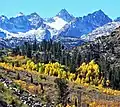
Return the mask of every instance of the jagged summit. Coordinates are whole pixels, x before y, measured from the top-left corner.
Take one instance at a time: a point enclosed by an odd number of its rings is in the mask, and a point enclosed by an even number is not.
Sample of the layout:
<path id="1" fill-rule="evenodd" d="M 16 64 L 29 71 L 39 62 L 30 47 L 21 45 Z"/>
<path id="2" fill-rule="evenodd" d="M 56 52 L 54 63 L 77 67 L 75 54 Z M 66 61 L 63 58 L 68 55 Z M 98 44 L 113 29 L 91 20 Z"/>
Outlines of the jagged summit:
<path id="1" fill-rule="evenodd" d="M 62 35 L 66 37 L 66 36 L 69 37 L 80 37 L 82 35 L 87 34 L 91 32 L 98 27 L 102 26 L 110 22 L 112 22 L 112 19 L 111 19 L 105 14 L 104 13 L 102 10 L 97 10 L 99 11 L 96 11 L 92 13 L 87 15 L 88 16 L 79 17 L 75 18 L 75 20 L 73 21 L 68 25 L 61 30 L 58 35 L 62 36 L 60 35 Z"/>
<path id="2" fill-rule="evenodd" d="M 88 14 L 88 15 L 83 17 L 82 19 L 86 21 L 86 22 L 90 22 L 90 23 L 95 25 L 98 26 L 104 26 L 102 25 L 109 23 L 107 22 L 112 22 L 112 19 L 107 16 L 102 10 L 99 10 L 94 12 L 90 14 Z"/>
<path id="3" fill-rule="evenodd" d="M 74 17 L 73 15 L 69 14 L 69 13 L 66 9 L 62 9 L 56 16 L 57 16 L 68 22 L 72 21 Z"/>
<path id="4" fill-rule="evenodd" d="M 106 14 L 103 12 L 104 11 L 100 9 L 94 12 L 92 13 L 95 14 Z"/>
<path id="5" fill-rule="evenodd" d="M 61 10 L 57 15 L 65 14 L 69 14 L 67 10 L 65 9 L 61 9 Z"/>
<path id="6" fill-rule="evenodd" d="M 40 27 L 43 23 L 43 19 L 35 12 L 33 13 L 32 13 L 29 15 L 27 15 L 27 19 L 28 19 L 32 28 L 36 29 Z"/>
<path id="7" fill-rule="evenodd" d="M 20 12 L 16 15 L 16 17 L 23 16 L 24 16 L 24 13 Z"/>
<path id="8" fill-rule="evenodd" d="M 93 34 L 97 34 L 99 36 L 101 36 L 101 34 L 108 34 L 105 32 L 109 32 L 113 31 L 119 24 L 120 20 L 119 16 L 116 20 L 115 19 L 116 23 L 111 23 L 113 22 L 111 18 L 108 17 L 101 9 L 87 15 L 82 17 L 75 17 L 69 13 L 66 9 L 61 9 L 61 11 L 56 15 L 55 16 L 48 19 L 41 18 L 39 14 L 35 12 L 32 13 L 28 15 L 24 15 L 21 11 L 17 16 L 17 17 L 8 18 L 5 16 L 4 15 L 0 16 L 0 37 L 14 37 L 14 36 L 19 39 L 20 35 L 21 35 L 26 38 L 34 36 L 36 31 L 38 31 L 43 32 L 46 28 L 49 32 L 46 32 L 46 34 L 48 33 L 49 37 L 59 39 L 62 43 L 62 41 L 63 40 L 68 41 L 68 45 L 71 44 L 71 41 L 75 41 L 73 43 L 78 45 L 79 41 L 79 38 L 84 35 L 87 35 L 92 32 L 92 36 Z M 43 36 L 43 33 L 39 33 L 39 36 Z M 94 36 L 91 37 L 94 39 Z M 61 38 L 62 36 L 62 39 L 61 41 Z M 109 25 L 104 25 L 107 24 Z M 101 29 L 96 29 L 99 28 Z M 94 33 L 93 31 L 94 29 Z M 31 34 L 32 36 L 30 36 Z M 104 33 L 101 33 L 102 32 Z M 68 39 L 69 37 L 69 40 Z"/>
<path id="9" fill-rule="evenodd" d="M 37 14 L 39 13 L 34 12 L 29 15 L 34 16 L 38 16 L 41 17 Z"/>
<path id="10" fill-rule="evenodd" d="M 0 17 L 0 21 L 4 21 L 9 19 L 5 16 L 5 15 L 1 15 Z"/>

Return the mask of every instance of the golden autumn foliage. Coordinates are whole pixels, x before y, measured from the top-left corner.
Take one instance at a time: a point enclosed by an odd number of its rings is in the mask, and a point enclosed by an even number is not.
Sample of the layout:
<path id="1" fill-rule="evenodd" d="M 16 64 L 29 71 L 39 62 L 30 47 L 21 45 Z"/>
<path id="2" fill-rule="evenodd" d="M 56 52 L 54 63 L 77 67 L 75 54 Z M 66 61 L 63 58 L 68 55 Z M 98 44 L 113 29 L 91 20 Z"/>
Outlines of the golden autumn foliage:
<path id="1" fill-rule="evenodd" d="M 60 78 L 66 78 L 66 72 L 64 70 L 62 65 L 57 62 L 55 63 L 51 63 L 51 62 L 47 64 L 45 64 L 45 68 L 44 73 L 51 76 L 58 76 Z"/>
<path id="2" fill-rule="evenodd" d="M 91 62 L 87 63 L 83 62 L 85 63 L 81 63 L 83 64 L 78 68 L 77 68 L 76 72 L 77 70 L 78 74 L 77 77 L 76 82 L 80 83 L 79 82 L 83 84 L 83 83 L 87 83 L 91 85 L 96 85 L 101 84 L 102 79 L 101 81 L 102 77 L 100 74 L 99 67 L 94 61 L 93 59 Z"/>
<path id="3" fill-rule="evenodd" d="M 41 89 L 39 85 L 37 86 L 33 84 L 29 84 L 24 81 L 20 80 L 15 80 L 13 81 L 17 84 L 23 89 L 27 91 L 28 91 L 33 94 L 37 94 L 41 92 Z"/>
<path id="4" fill-rule="evenodd" d="M 109 89 L 111 88 L 103 88 L 102 83 L 103 85 L 104 79 L 102 76 L 100 71 L 99 70 L 99 65 L 96 64 L 94 60 L 88 63 L 83 62 L 80 66 L 80 67 L 77 68 L 75 73 L 70 73 L 69 71 L 65 71 L 65 66 L 62 65 L 57 62 L 53 63 L 49 62 L 48 64 L 40 63 L 36 64 L 30 59 L 23 56 L 17 56 L 13 57 L 11 56 L 7 56 L 9 57 L 5 57 L 5 62 L 0 62 L 0 67 L 8 70 L 8 73 L 10 69 L 11 70 L 16 72 L 23 71 L 28 72 L 32 74 L 35 73 L 33 74 L 39 75 L 39 74 L 58 77 L 60 78 L 64 78 L 69 81 L 77 84 L 82 85 L 86 87 L 90 86 L 94 86 L 101 92 L 106 93 L 104 94 L 115 95 L 120 95 L 120 91 Z M 108 85 L 109 87 L 110 82 L 108 79 L 106 82 L 107 87 Z M 26 87 L 25 83 L 20 83 L 24 85 L 21 87 L 25 88 Z M 15 66 L 18 64 L 14 64 L 17 62 L 15 61 L 19 61 L 17 63 L 19 62 L 19 66 Z M 32 85 L 29 89 L 30 90 L 32 89 Z M 11 61 L 12 59 L 12 63 Z"/>

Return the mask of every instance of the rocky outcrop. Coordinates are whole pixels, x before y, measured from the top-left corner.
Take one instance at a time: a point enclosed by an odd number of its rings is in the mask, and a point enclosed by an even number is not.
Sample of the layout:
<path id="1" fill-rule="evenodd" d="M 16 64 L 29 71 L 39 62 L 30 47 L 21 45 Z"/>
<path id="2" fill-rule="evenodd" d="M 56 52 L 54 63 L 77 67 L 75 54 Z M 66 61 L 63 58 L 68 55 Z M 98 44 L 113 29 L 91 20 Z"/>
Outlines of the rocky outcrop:
<path id="1" fill-rule="evenodd" d="M 77 47 L 78 50 L 81 56 L 81 59 L 79 60 L 83 60 L 80 62 L 87 61 L 85 62 L 92 60 L 92 59 L 96 60 L 96 61 L 100 66 L 100 71 L 103 72 L 103 76 L 104 76 L 106 81 L 108 78 L 111 82 L 111 87 L 115 89 L 120 89 L 120 77 L 119 79 L 120 75 L 120 27 L 118 28 L 109 35 L 105 37 L 105 36 L 97 38 L 95 41 L 88 43 L 84 44 L 83 46 Z"/>

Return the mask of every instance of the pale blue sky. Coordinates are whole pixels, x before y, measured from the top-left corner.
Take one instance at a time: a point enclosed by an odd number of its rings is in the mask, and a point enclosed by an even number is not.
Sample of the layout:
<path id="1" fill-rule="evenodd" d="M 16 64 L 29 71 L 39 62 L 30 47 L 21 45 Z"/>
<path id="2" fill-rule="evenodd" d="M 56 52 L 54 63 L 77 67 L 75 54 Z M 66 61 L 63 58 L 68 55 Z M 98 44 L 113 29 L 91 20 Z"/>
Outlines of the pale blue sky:
<path id="1" fill-rule="evenodd" d="M 74 15 L 75 16 L 82 16 L 100 9 L 104 11 L 110 17 L 114 19 L 115 18 L 119 16 L 120 16 L 120 0 L 0 0 L 0 15 L 5 15 L 9 17 L 12 16 L 16 16 L 17 13 L 22 12 L 25 14 L 29 14 L 33 12 L 37 12 L 41 17 L 50 17 L 54 16 L 63 8 L 65 8 L 70 13 Z"/>

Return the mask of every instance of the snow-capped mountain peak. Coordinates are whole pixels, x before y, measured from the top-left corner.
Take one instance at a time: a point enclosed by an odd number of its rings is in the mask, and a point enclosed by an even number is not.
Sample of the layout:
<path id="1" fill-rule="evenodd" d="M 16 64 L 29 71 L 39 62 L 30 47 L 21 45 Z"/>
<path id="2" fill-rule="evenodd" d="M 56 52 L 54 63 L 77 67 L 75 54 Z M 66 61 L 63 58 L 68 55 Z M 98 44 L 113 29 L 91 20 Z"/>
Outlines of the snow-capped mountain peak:
<path id="1" fill-rule="evenodd" d="M 18 17 L 23 16 L 25 15 L 21 12 L 20 12 L 15 16 Z"/>
<path id="2" fill-rule="evenodd" d="M 81 41 L 84 42 L 83 40 L 88 40 L 88 38 L 91 38 L 93 40 L 97 37 L 109 34 L 112 31 L 117 27 L 120 25 L 120 18 L 117 18 L 116 22 L 112 22 L 112 19 L 111 19 L 101 10 L 96 11 L 92 13 L 82 17 L 75 17 L 69 13 L 66 9 L 62 9 L 57 15 L 48 19 L 44 19 L 39 16 L 36 12 L 32 13 L 29 15 L 24 15 L 24 14 L 20 12 L 16 17 L 9 18 L 9 19 L 5 16 L 4 15 L 0 16 L 0 38 L 12 39 L 16 38 L 16 41 L 20 41 L 24 42 L 24 40 L 29 39 L 33 40 L 33 38 L 37 37 L 38 41 L 40 41 L 44 39 L 48 40 L 51 39 L 58 41 L 60 41 L 64 44 L 66 45 L 67 44 L 71 46 L 70 44 L 74 44 L 73 46 L 77 45 L 78 46 Z M 87 35 L 87 37 L 85 36 L 81 36 L 83 35 Z"/>
<path id="3" fill-rule="evenodd" d="M 0 17 L 0 21 L 4 22 L 5 21 L 9 19 L 5 16 L 3 15 L 2 15 Z"/>
<path id="4" fill-rule="evenodd" d="M 91 14 L 89 14 L 86 16 L 74 18 L 76 19 L 70 22 L 72 23 L 70 23 L 63 28 L 65 29 L 61 29 L 59 32 L 58 36 L 71 37 L 79 37 L 85 34 L 87 34 L 91 32 L 98 27 L 102 26 L 110 22 L 112 22 L 112 20 L 100 10 L 98 11 L 97 11 Z"/>
<path id="5" fill-rule="evenodd" d="M 43 19 L 35 12 L 33 13 L 32 13 L 29 15 L 27 15 L 27 19 L 29 20 L 30 24 L 32 27 L 33 28 L 37 29 L 38 28 L 43 24 Z"/>
<path id="6" fill-rule="evenodd" d="M 56 16 L 59 17 L 68 22 L 72 21 L 74 17 L 73 15 L 69 14 L 67 10 L 66 9 L 62 9 Z"/>
<path id="7" fill-rule="evenodd" d="M 75 19 L 75 17 L 73 15 L 69 14 L 67 10 L 66 9 L 62 9 L 56 16 L 51 18 L 45 19 L 45 24 L 51 27 L 52 28 L 53 28 L 59 31 L 61 29 L 67 24 L 71 22 L 71 21 Z"/>
<path id="8" fill-rule="evenodd" d="M 29 15 L 36 17 L 41 17 L 35 12 L 33 13 L 32 13 Z"/>
<path id="9" fill-rule="evenodd" d="M 70 15 L 66 9 L 62 9 L 57 15 L 59 16 L 65 14 L 66 14 Z"/>

